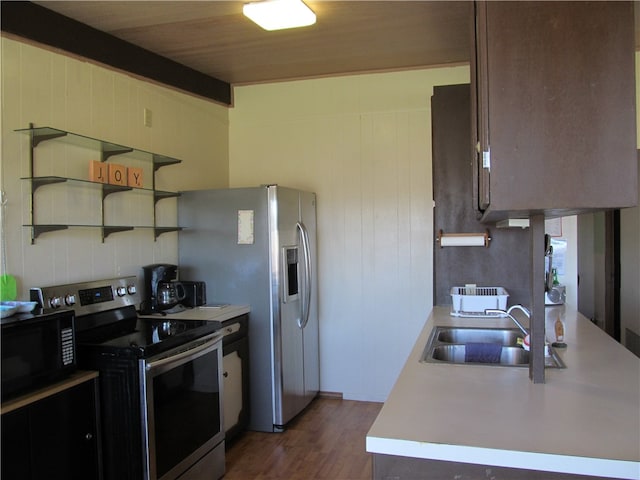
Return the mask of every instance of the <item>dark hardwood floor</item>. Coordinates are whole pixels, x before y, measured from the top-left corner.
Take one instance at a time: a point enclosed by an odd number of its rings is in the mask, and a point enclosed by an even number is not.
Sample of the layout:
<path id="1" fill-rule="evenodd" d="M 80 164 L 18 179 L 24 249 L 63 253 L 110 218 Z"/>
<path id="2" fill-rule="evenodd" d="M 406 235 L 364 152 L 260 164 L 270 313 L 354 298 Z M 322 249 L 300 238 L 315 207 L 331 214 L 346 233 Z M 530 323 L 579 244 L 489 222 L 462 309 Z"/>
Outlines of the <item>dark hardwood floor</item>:
<path id="1" fill-rule="evenodd" d="M 226 469 L 225 480 L 267 479 L 272 480 L 306 480 L 315 479 L 338 480 L 370 480 L 372 472 L 371 455 L 365 451 L 365 436 L 382 407 L 382 403 L 361 402 L 322 397 L 319 397 L 281 433 L 244 432 L 226 451 Z"/>

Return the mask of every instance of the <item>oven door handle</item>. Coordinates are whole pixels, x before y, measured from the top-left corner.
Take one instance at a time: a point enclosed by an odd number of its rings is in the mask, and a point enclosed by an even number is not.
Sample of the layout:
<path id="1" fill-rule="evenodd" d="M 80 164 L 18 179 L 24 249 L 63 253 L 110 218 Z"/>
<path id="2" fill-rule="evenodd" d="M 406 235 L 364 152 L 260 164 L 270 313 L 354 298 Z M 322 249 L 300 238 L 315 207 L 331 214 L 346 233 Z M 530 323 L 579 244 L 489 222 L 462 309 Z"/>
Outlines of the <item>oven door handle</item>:
<path id="1" fill-rule="evenodd" d="M 148 372 L 159 369 L 168 365 L 174 366 L 176 363 L 180 364 L 195 358 L 204 353 L 211 348 L 213 344 L 222 339 L 223 335 L 222 333 L 215 333 L 200 340 L 201 343 L 194 347 L 173 355 L 167 356 L 155 361 L 147 362 L 144 369 Z"/>

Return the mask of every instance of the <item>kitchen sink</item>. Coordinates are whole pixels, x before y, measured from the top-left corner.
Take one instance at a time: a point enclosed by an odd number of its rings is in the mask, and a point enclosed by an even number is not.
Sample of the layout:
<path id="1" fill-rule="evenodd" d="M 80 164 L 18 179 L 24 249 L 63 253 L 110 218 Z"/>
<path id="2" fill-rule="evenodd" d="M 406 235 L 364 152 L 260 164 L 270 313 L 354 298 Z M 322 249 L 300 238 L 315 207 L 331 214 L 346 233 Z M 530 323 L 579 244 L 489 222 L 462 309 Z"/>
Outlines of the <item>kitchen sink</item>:
<path id="1" fill-rule="evenodd" d="M 440 343 L 455 344 L 464 344 L 473 342 L 478 343 L 497 343 L 506 346 L 518 346 L 517 339 L 523 337 L 523 333 L 516 329 L 502 329 L 480 328 L 446 328 L 438 327 L 437 335 L 437 339 Z"/>
<path id="2" fill-rule="evenodd" d="M 465 363 L 465 355 L 466 345 L 442 345 L 433 348 L 431 357 L 435 360 L 451 363 Z M 528 365 L 529 361 L 529 353 L 520 347 L 503 347 L 501 353 L 499 365 Z"/>
<path id="3" fill-rule="evenodd" d="M 444 327 L 435 327 L 430 336 L 420 360 L 423 363 L 460 364 L 502 366 L 528 366 L 530 353 L 517 344 L 518 338 L 522 338 L 523 334 L 519 329 L 503 328 Z M 499 361 L 495 363 L 467 362 L 465 359 L 466 355 L 466 347 L 467 343 L 482 344 L 498 344 L 502 346 Z M 565 368 L 564 364 L 552 348 L 548 347 L 550 354 L 545 357 L 545 368 Z"/>

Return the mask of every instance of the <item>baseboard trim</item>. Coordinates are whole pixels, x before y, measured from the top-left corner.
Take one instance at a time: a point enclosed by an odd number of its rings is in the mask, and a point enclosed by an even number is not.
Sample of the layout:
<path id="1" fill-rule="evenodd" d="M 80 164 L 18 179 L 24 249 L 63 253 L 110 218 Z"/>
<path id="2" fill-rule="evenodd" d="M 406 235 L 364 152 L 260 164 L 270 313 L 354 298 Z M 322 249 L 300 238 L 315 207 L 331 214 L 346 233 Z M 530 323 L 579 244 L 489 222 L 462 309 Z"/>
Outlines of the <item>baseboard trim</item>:
<path id="1" fill-rule="evenodd" d="M 342 400 L 343 398 L 343 393 L 341 392 L 326 392 L 322 391 L 318 393 L 318 397 L 323 398 L 335 399 L 339 399 Z"/>

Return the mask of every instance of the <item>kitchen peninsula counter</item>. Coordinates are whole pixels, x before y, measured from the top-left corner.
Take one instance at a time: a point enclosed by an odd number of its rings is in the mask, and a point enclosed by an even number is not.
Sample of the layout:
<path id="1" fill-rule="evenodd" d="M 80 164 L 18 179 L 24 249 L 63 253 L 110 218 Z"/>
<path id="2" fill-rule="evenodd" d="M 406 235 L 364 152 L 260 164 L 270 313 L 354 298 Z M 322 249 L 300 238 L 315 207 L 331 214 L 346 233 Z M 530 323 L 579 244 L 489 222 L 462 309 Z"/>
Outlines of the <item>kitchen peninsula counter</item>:
<path id="1" fill-rule="evenodd" d="M 366 450 L 374 455 L 374 479 L 376 475 L 376 460 L 405 457 L 412 461 L 433 461 L 440 465 L 469 464 L 521 470 L 531 470 L 598 477 L 640 479 L 640 360 L 573 309 L 563 306 L 546 309 L 547 332 L 553 332 L 553 325 L 559 313 L 564 320 L 566 349 L 556 349 L 567 369 L 546 368 L 546 384 L 532 384 L 527 367 L 423 363 L 419 361 L 434 326 L 499 327 L 515 327 L 509 319 L 458 318 L 450 316 L 450 307 L 434 307 L 389 396 L 366 438 Z M 420 478 L 441 478 L 426 476 Z"/>

